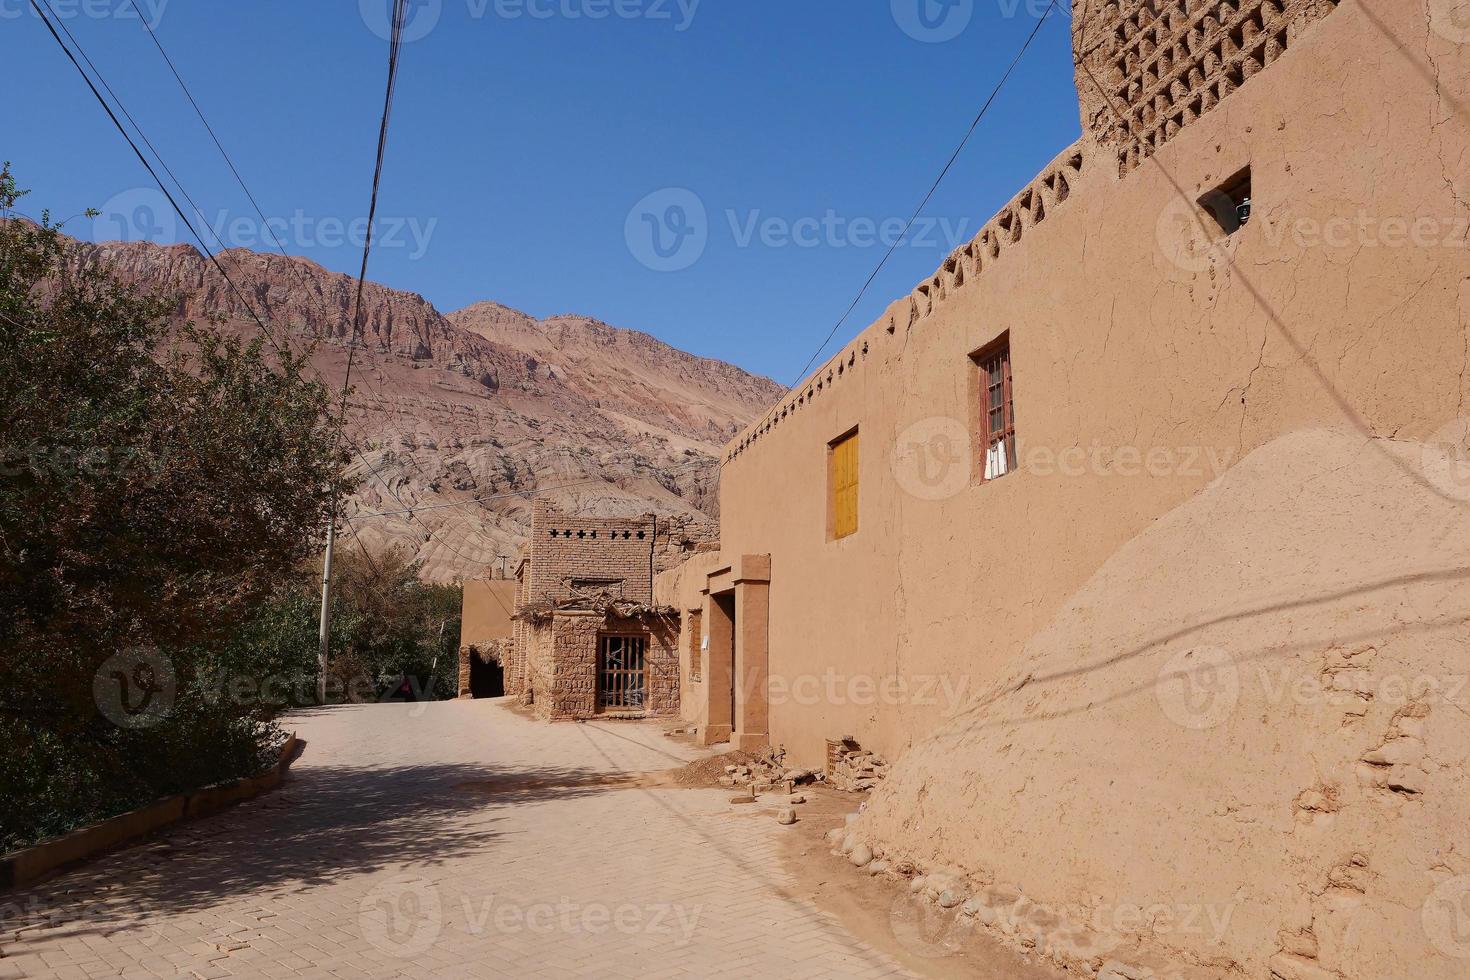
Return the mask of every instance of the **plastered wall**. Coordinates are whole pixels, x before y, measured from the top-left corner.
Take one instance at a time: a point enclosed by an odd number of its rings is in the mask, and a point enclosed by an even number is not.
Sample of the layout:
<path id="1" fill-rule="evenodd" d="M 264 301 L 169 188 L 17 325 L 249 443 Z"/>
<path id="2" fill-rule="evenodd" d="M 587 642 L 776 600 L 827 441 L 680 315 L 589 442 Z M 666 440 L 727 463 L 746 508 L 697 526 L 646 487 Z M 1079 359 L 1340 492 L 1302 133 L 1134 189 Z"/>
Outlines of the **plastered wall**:
<path id="1" fill-rule="evenodd" d="M 770 554 L 771 738 L 802 764 L 820 763 L 826 738 L 849 733 L 890 758 L 983 691 L 1020 647 L 1111 553 L 1252 450 L 1278 435 L 1312 425 L 1381 436 L 1428 437 L 1463 410 L 1470 311 L 1470 255 L 1463 230 L 1470 187 L 1464 106 L 1470 99 L 1463 43 L 1446 35 L 1419 0 L 1343 0 L 1226 98 L 1164 139 L 1139 167 L 1119 166 L 1118 145 L 1092 126 L 931 279 L 897 302 L 787 399 L 728 445 L 721 477 L 723 555 Z M 997 481 L 981 481 L 973 448 L 978 420 L 971 354 L 1009 333 L 1022 467 Z M 827 540 L 827 445 L 855 425 L 861 431 L 859 530 L 843 540 Z M 1253 220 L 1228 239 L 1196 201 L 1246 166 L 1252 173 Z M 683 604 L 691 600 L 688 575 L 660 582 Z M 1211 542 L 1200 541 L 1199 561 L 1211 561 Z"/>

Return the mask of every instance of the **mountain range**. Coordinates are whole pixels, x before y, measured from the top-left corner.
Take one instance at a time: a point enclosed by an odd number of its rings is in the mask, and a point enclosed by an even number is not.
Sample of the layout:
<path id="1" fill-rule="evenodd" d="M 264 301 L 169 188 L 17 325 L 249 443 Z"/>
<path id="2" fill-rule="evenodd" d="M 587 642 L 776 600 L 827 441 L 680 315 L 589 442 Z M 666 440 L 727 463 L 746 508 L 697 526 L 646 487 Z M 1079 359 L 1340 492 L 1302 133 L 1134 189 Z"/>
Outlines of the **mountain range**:
<path id="1" fill-rule="evenodd" d="M 364 289 L 361 341 L 354 354 L 346 429 L 355 446 L 352 470 L 363 482 L 346 506 L 350 545 L 379 554 L 396 547 L 423 564 L 422 576 L 432 581 L 480 578 L 510 567 L 529 525 L 531 491 L 540 491 L 560 507 L 599 516 L 648 513 L 691 523 L 717 520 L 717 462 L 722 445 L 785 392 L 780 385 L 721 361 L 691 355 L 641 332 L 570 314 L 540 319 L 488 300 L 445 315 L 420 295 L 368 282 Z M 179 297 L 177 319 L 218 320 L 221 329 L 246 335 L 259 332 L 252 310 L 280 341 L 311 352 L 311 366 L 326 386 L 339 392 L 347 369 L 356 280 L 305 259 L 232 248 L 216 255 L 229 280 L 199 251 L 188 245 L 71 242 L 68 260 L 79 266 L 100 263 L 149 291 Z"/>

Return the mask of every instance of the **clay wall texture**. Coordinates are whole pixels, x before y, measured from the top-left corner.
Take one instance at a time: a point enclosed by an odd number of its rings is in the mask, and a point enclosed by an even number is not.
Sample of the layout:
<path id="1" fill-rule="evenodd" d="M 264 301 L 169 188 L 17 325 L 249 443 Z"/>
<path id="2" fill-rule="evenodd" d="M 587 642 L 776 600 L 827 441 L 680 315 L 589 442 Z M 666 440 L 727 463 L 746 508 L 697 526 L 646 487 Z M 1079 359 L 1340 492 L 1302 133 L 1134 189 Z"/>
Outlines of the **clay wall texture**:
<path id="1" fill-rule="evenodd" d="M 472 580 L 464 582 L 461 624 L 460 646 L 480 645 L 512 636 L 516 586 L 513 580 Z"/>
<path id="2" fill-rule="evenodd" d="M 679 565 L 688 555 L 707 545 L 717 528 L 685 519 L 663 520 L 650 515 L 628 518 L 584 517 L 559 510 L 545 500 L 534 503 L 530 541 L 523 552 L 513 597 L 517 611 L 530 605 L 569 604 L 608 598 L 643 604 L 652 604 L 654 572 Z M 597 692 L 598 643 L 601 635 L 621 633 L 646 636 L 647 704 L 642 714 L 675 715 L 679 707 L 678 616 L 649 615 L 628 619 L 570 608 L 533 621 L 523 616 L 512 624 L 506 676 L 507 693 L 533 705 L 538 718 L 557 720 L 598 717 Z"/>
<path id="3" fill-rule="evenodd" d="M 721 485 L 723 556 L 771 555 L 770 668 L 773 690 L 814 678 L 823 684 L 820 698 L 772 697 L 770 737 L 803 766 L 821 763 L 826 738 L 849 734 L 891 759 L 999 677 L 1020 648 L 1115 551 L 1246 454 L 1281 434 L 1312 426 L 1422 440 L 1456 416 L 1464 402 L 1470 291 L 1470 252 L 1454 231 L 1470 200 L 1470 156 L 1461 109 L 1470 95 L 1463 45 L 1435 31 L 1421 3 L 1245 4 L 1287 19 L 1288 50 L 1155 148 L 1144 166 L 1119 168 L 1118 132 L 1096 121 L 1093 96 L 1083 91 L 1084 137 L 1049 164 L 980 234 L 727 447 Z M 984 481 L 972 448 L 979 419 L 972 354 L 1008 333 L 1022 466 L 1002 479 Z M 827 445 L 855 426 L 861 433 L 858 531 L 843 540 L 827 540 Z M 1195 201 L 1249 166 L 1255 219 L 1227 239 Z M 1442 229 L 1438 247 L 1411 247 L 1401 229 L 1423 217 Z M 1321 230 L 1349 221 L 1348 242 L 1334 245 Z M 872 693 L 887 678 L 903 679 L 905 689 Z M 1086 59 L 1117 57 L 1107 46 L 1080 53 Z"/>
<path id="4" fill-rule="evenodd" d="M 1084 129 L 1098 146 L 1111 151 L 1122 174 L 1131 171 L 1197 119 L 1215 109 L 1235 91 L 1282 56 L 1338 4 L 1336 0 L 1084 0 L 1074 20 L 1076 83 L 1080 98 Z"/>
<path id="5" fill-rule="evenodd" d="M 703 633 L 708 631 L 707 598 L 703 593 L 709 574 L 727 563 L 721 553 L 705 552 L 694 555 L 684 563 L 660 575 L 655 582 L 655 604 L 674 607 L 680 613 L 680 627 L 676 645 L 677 649 L 680 695 L 677 707 L 679 717 L 696 726 L 704 726 L 708 721 L 709 698 L 706 687 L 709 682 L 708 653 L 702 658 L 702 669 L 696 677 L 693 667 L 698 650 L 694 629 L 697 621 Z"/>
<path id="6" fill-rule="evenodd" d="M 597 674 L 599 641 L 603 635 L 646 635 L 647 703 L 644 711 L 624 714 L 670 716 L 676 715 L 679 707 L 679 675 L 678 626 L 676 621 L 629 619 L 575 611 L 557 614 L 549 621 L 530 628 L 535 697 L 533 704 L 536 717 L 549 721 L 582 719 L 619 714 L 599 712 L 597 702 Z"/>
<path id="7" fill-rule="evenodd" d="M 627 600 L 647 603 L 651 598 L 655 520 L 651 515 L 634 518 L 598 518 L 563 513 L 542 499 L 534 503 L 531 528 L 529 578 L 525 602 L 560 601 L 573 598 L 575 584 L 593 584 Z"/>

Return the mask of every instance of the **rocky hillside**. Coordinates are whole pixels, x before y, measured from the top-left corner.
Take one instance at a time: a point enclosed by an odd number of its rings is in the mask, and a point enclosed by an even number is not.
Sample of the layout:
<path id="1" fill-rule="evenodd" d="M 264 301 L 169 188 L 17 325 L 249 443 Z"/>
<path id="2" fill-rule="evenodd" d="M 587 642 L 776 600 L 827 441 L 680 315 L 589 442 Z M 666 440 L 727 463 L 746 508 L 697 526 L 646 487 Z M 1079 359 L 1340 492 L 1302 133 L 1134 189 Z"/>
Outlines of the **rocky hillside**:
<path id="1" fill-rule="evenodd" d="M 438 581 L 483 576 L 504 554 L 507 567 L 523 539 L 531 511 L 526 491 L 576 484 L 547 495 L 559 506 L 601 514 L 654 512 L 666 517 L 716 518 L 716 461 L 721 445 L 782 393 L 780 386 L 722 362 L 691 356 L 645 334 L 573 315 L 541 320 L 494 303 L 480 303 L 445 316 L 419 295 L 369 284 L 364 297 L 364 342 L 353 365 L 349 431 L 362 452 L 355 467 L 365 482 L 346 512 L 368 550 L 402 547 L 425 562 L 425 576 Z M 277 336 L 299 348 L 318 340 L 312 363 L 326 384 L 339 389 L 345 373 L 355 281 L 306 260 L 230 249 L 219 256 L 230 277 Z M 216 269 L 192 247 L 130 243 L 74 244 L 75 263 L 108 263 L 120 277 L 181 297 L 179 318 L 224 317 L 223 330 L 258 333 L 246 309 Z"/>

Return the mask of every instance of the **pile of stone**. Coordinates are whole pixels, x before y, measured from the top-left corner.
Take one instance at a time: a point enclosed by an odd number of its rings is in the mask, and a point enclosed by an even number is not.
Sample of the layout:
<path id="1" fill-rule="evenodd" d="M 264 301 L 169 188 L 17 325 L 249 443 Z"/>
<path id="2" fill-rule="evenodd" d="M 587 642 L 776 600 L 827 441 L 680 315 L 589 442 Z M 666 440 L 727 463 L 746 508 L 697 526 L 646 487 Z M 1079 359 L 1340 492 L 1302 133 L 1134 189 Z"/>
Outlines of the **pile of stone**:
<path id="1" fill-rule="evenodd" d="M 830 782 L 836 788 L 851 792 L 867 792 L 874 788 L 888 774 L 888 762 L 870 751 L 863 749 L 850 739 L 839 742 L 829 743 L 828 763 L 830 772 Z"/>
<path id="2" fill-rule="evenodd" d="M 797 786 L 820 781 L 824 778 L 823 773 L 801 768 L 788 768 L 783 764 L 784 752 L 768 748 L 745 762 L 725 766 L 725 775 L 718 780 L 723 785 L 748 788 L 753 794 L 779 792 L 791 795 Z"/>

